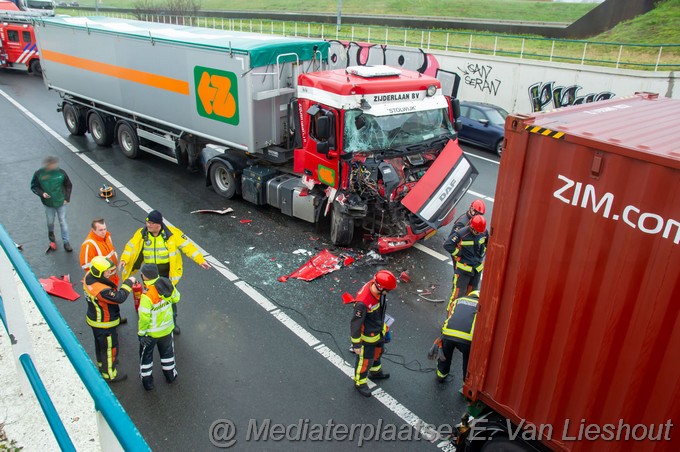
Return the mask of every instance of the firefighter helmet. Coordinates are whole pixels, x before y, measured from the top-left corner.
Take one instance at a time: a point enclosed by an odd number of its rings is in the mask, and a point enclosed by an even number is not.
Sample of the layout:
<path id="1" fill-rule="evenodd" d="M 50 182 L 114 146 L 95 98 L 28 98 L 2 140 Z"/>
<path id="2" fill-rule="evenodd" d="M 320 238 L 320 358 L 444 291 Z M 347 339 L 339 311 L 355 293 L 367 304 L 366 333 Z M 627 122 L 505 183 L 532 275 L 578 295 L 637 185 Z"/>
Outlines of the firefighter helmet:
<path id="1" fill-rule="evenodd" d="M 479 298 L 480 294 L 480 292 L 479 290 L 476 290 L 472 291 L 467 295 L 468 297 Z"/>
<path id="2" fill-rule="evenodd" d="M 484 215 L 486 210 L 486 206 L 483 200 L 479 199 L 477 199 L 471 203 L 471 209 L 478 213 L 479 214 Z"/>
<path id="3" fill-rule="evenodd" d="M 486 229 L 487 223 L 485 217 L 481 215 L 475 215 L 470 221 L 470 225 L 472 229 L 479 233 L 482 233 L 486 231 Z"/>
<path id="4" fill-rule="evenodd" d="M 396 278 L 393 273 L 387 270 L 381 270 L 376 273 L 374 277 L 374 281 L 376 285 L 377 285 L 379 289 L 392 290 L 396 288 L 397 282 Z"/>
<path id="5" fill-rule="evenodd" d="M 101 278 L 104 272 L 114 267 L 114 263 L 109 259 L 105 257 L 101 256 L 95 256 L 91 261 L 90 273 L 97 278 Z"/>

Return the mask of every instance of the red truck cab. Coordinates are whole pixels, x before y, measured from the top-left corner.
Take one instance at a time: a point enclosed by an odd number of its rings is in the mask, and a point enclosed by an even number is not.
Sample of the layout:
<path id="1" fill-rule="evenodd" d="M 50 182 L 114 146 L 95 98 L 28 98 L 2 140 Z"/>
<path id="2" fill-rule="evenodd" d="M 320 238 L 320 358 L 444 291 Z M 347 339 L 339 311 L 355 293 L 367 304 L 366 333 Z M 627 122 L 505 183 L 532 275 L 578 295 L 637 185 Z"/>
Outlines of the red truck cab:
<path id="1" fill-rule="evenodd" d="M 450 99 L 442 93 L 442 84 L 438 79 L 415 72 L 383 66 L 358 66 L 345 69 L 301 74 L 298 80 L 298 114 L 296 131 L 295 172 L 302 175 L 306 185 L 320 184 L 330 187 L 329 202 L 333 209 L 331 236 L 335 244 L 349 244 L 356 222 L 361 225 L 367 238 L 375 240 L 381 254 L 405 249 L 452 221 L 455 206 L 478 173 L 464 157 L 457 141 L 452 112 L 456 109 Z"/>

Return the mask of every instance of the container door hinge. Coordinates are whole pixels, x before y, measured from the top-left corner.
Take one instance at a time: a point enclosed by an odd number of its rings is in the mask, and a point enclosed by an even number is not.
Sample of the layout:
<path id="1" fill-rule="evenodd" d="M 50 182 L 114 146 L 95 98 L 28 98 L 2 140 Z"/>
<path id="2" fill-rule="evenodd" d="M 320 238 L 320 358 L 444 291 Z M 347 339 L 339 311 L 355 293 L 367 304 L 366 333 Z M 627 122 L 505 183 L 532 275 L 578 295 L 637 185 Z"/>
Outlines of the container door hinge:
<path id="1" fill-rule="evenodd" d="M 599 152 L 595 153 L 591 167 L 591 177 L 598 180 L 601 174 L 604 162 L 603 154 Z"/>

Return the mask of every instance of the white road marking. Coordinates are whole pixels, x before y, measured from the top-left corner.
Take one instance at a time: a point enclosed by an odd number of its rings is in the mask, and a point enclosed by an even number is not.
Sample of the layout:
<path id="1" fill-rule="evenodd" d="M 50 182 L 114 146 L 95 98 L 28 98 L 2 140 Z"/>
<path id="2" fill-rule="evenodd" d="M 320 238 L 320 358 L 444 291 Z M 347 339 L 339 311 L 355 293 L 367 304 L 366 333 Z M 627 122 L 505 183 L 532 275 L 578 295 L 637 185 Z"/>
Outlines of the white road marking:
<path id="1" fill-rule="evenodd" d="M 477 197 L 482 198 L 486 200 L 491 202 L 495 202 L 495 199 L 493 198 L 471 190 L 468 190 L 467 193 Z"/>
<path id="2" fill-rule="evenodd" d="M 433 250 L 430 248 L 418 242 L 413 245 L 413 247 L 441 261 L 445 261 L 449 260 L 449 258 L 443 254 Z"/>
<path id="3" fill-rule="evenodd" d="M 285 313 L 279 309 L 270 313 L 291 331 L 305 342 L 311 347 L 318 345 L 321 341 L 303 327 L 289 316 Z"/>
<path id="4" fill-rule="evenodd" d="M 236 286 L 253 300 L 259 304 L 263 308 L 267 311 L 272 313 L 277 307 L 264 296 L 251 286 L 242 280 L 235 283 Z"/>
<path id="5" fill-rule="evenodd" d="M 324 345 L 319 346 L 320 341 L 302 326 L 280 310 L 268 299 L 243 280 L 233 282 L 237 287 L 320 354 L 349 377 L 353 377 L 353 368 L 341 357 Z M 79 150 L 8 94 L 0 89 L 0 94 L 19 110 L 51 135 L 73 153 L 106 179 L 113 185 L 118 184 L 119 191 L 132 194 L 130 200 L 148 213 L 152 208 L 110 175 L 100 166 L 85 155 L 81 154 Z M 396 415 L 416 429 L 429 425 L 383 390 L 379 389 L 374 392 L 375 398 Z M 210 263 L 214 265 L 217 271 L 230 281 L 237 276 L 213 257 L 208 256 Z M 443 442 L 434 446 L 442 449 Z M 376 386 L 372 381 L 368 384 L 372 388 Z M 133 197 L 138 201 L 132 201 Z M 166 224 L 172 224 L 168 220 Z"/>
<path id="6" fill-rule="evenodd" d="M 463 152 L 465 155 L 477 158 L 494 164 L 498 165 L 501 163 L 500 162 L 495 160 L 484 157 L 471 153 L 467 152 Z"/>

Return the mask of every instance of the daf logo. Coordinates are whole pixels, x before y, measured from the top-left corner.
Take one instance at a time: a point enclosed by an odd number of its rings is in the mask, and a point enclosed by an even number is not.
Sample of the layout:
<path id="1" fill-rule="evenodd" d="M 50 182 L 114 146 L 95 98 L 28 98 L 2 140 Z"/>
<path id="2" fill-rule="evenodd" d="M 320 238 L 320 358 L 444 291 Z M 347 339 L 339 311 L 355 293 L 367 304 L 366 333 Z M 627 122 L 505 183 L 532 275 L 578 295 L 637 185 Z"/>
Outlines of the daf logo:
<path id="1" fill-rule="evenodd" d="M 447 185 L 443 188 L 442 192 L 438 195 L 438 199 L 442 202 L 444 202 L 448 197 L 448 196 L 454 189 L 457 184 L 457 180 L 456 179 L 452 179 L 452 181 Z"/>

